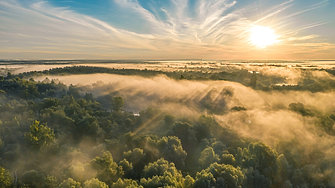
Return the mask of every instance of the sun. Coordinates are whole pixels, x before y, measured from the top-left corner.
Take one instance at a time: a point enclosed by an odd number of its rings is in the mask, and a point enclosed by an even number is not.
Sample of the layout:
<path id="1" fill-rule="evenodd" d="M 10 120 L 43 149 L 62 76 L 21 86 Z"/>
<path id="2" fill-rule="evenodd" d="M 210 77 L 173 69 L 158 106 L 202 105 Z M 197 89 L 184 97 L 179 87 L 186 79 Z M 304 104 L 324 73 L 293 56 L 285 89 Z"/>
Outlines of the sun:
<path id="1" fill-rule="evenodd" d="M 267 27 L 259 26 L 254 26 L 254 27 L 250 29 L 251 33 L 250 39 L 251 43 L 261 48 L 264 48 L 277 42 L 277 40 L 276 40 L 278 37 L 271 28 Z"/>

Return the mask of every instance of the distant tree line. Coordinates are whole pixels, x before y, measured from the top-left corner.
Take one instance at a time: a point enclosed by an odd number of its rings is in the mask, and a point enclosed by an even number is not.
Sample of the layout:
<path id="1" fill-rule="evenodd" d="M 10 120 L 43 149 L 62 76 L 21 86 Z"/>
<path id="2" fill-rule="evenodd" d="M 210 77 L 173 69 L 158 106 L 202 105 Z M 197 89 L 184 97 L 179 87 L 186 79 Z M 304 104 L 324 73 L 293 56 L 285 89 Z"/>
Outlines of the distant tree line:
<path id="1" fill-rule="evenodd" d="M 319 70 L 307 69 L 301 69 L 302 73 L 297 84 L 295 85 L 275 85 L 278 83 L 284 83 L 288 80 L 285 76 L 271 75 L 267 75 L 260 73 L 253 72 L 251 73 L 245 69 L 232 68 L 228 71 L 219 71 L 203 69 L 206 71 L 198 70 L 184 70 L 168 71 L 140 69 L 118 69 L 101 67 L 83 66 L 68 66 L 70 67 L 58 68 L 53 68 L 49 70 L 27 72 L 18 74 L 18 77 L 23 78 L 27 78 L 51 75 L 62 75 L 85 74 L 94 74 L 101 73 L 123 75 L 134 75 L 146 77 L 152 77 L 160 75 L 165 75 L 170 78 L 178 80 L 196 80 L 200 81 L 219 80 L 235 82 L 239 83 L 257 90 L 270 91 L 274 90 L 285 91 L 289 90 L 300 91 L 323 92 L 329 92 L 334 91 L 335 88 L 334 69 L 323 69 Z M 313 72 L 319 72 L 322 71 L 329 73 L 332 77 L 319 77 L 313 76 Z"/>

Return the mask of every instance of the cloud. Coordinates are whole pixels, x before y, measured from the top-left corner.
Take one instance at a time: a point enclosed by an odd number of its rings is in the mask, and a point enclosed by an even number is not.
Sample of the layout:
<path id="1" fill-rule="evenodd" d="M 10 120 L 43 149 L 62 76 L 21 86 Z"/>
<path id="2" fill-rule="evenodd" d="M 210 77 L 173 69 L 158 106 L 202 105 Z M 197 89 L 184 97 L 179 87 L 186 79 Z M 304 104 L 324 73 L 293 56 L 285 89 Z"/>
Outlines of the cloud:
<path id="1" fill-rule="evenodd" d="M 137 58 L 153 59 L 166 58 L 210 58 L 214 59 L 233 58 L 249 58 L 264 59 L 258 49 L 249 43 L 249 29 L 256 24 L 266 25 L 268 20 L 276 15 L 281 14 L 292 6 L 294 1 L 286 1 L 271 8 L 261 14 L 261 18 L 255 21 L 244 16 L 244 11 L 249 11 L 253 8 L 247 6 L 239 10 L 234 7 L 240 2 L 229 0 L 201 0 L 195 1 L 193 6 L 189 6 L 189 0 L 171 0 L 171 5 L 166 4 L 152 6 L 149 11 L 136 0 L 114 0 L 123 14 L 136 17 L 138 22 L 149 29 L 140 32 L 121 29 L 106 21 L 100 20 L 92 16 L 81 14 L 68 7 L 56 7 L 46 1 L 33 2 L 25 5 L 21 1 L 0 0 L 0 24 L 6 27 L 0 27 L 0 41 L 9 41 L 1 44 L 0 55 L 5 58 L 29 58 L 33 56 L 37 59 L 42 56 L 52 58 L 62 58 L 61 54 L 67 54 L 63 58 L 67 58 L 72 54 L 75 59 L 104 59 Z M 294 30 L 279 31 L 278 35 L 288 40 L 269 48 L 267 53 L 273 58 L 278 58 L 270 51 L 290 46 L 303 45 L 302 41 L 313 38 L 317 39 L 316 35 L 298 36 L 300 31 L 325 23 L 315 23 L 306 25 Z M 282 21 L 322 6 L 327 2 L 324 1 L 292 14 L 279 18 L 278 22 Z M 278 53 L 288 53 L 287 56 L 292 56 L 295 52 L 290 49 Z M 157 12 L 163 12 L 165 18 L 160 17 Z M 299 44 L 291 44 L 292 40 Z M 255 51 L 259 54 L 257 58 Z M 278 26 L 274 25 L 274 30 Z"/>
<path id="2" fill-rule="evenodd" d="M 309 36 L 298 37 L 294 37 L 288 38 L 288 41 L 300 41 L 313 39 L 318 37 L 318 35 L 307 35 Z"/>

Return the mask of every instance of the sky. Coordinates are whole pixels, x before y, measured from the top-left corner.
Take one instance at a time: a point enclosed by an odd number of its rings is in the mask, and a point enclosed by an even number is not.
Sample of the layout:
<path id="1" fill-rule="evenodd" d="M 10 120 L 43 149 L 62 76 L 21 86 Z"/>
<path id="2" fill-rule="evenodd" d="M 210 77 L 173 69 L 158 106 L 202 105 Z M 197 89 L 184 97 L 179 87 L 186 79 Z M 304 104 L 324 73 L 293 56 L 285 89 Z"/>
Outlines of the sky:
<path id="1" fill-rule="evenodd" d="M 305 59 L 335 59 L 335 0 L 329 0 L 168 0 L 51 0 L 47 1 L 31 0 L 0 0 L 0 59 L 25 59 L 29 60 L 46 59 L 146 59 L 150 60 L 171 59 L 272 59 L 300 60 Z M 275 36 L 272 43 L 265 46 L 261 46 L 253 41 L 268 40 L 267 33 L 258 32 L 254 38 L 254 28 L 265 28 Z"/>

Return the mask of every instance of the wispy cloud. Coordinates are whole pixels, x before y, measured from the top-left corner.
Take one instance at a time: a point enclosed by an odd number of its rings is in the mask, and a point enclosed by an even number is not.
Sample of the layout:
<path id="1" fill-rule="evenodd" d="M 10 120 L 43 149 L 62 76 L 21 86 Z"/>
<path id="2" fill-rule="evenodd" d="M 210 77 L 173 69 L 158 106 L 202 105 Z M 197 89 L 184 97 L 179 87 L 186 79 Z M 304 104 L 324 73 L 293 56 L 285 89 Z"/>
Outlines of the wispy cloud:
<path id="1" fill-rule="evenodd" d="M 297 37 L 293 37 L 286 39 L 289 41 L 303 41 L 318 38 L 316 37 L 320 37 L 317 35 L 307 35 L 309 36 Z"/>
<path id="2" fill-rule="evenodd" d="M 241 10 L 233 9 L 239 1 L 225 0 L 199 0 L 195 3 L 191 14 L 188 0 L 170 0 L 172 6 L 152 6 L 150 10 L 146 9 L 136 0 L 114 0 L 120 9 L 124 9 L 125 14 L 130 13 L 150 28 L 145 32 L 138 32 L 117 28 L 111 23 L 97 19 L 92 16 L 81 14 L 68 7 L 56 7 L 45 1 L 39 1 L 26 5 L 22 5 L 18 1 L 0 0 L 0 41 L 8 41 L 0 43 L 0 56 L 7 58 L 31 58 L 35 59 L 48 57 L 53 58 L 69 58 L 72 53 L 72 58 L 105 58 L 109 59 L 118 58 L 144 58 L 148 59 L 165 58 L 233 58 L 237 59 L 250 58 L 257 58 L 255 52 L 265 49 L 258 49 L 249 43 L 250 28 L 258 24 L 272 27 L 275 31 L 278 26 L 278 35 L 285 39 L 280 43 L 268 48 L 267 54 L 274 58 L 279 58 L 274 54 L 285 54 L 289 57 L 294 57 L 294 52 L 288 49 L 292 46 L 300 46 L 309 47 L 323 43 L 317 41 L 318 35 L 311 34 L 304 36 L 299 35 L 300 31 L 323 24 L 322 22 L 282 31 L 280 26 L 268 21 L 278 14 L 282 14 L 293 6 L 294 0 L 287 1 L 272 7 L 261 13 L 261 18 L 254 20 L 244 16 L 243 11 L 249 11 L 249 6 L 245 7 Z M 277 18 L 277 24 L 298 15 L 325 6 L 326 0 L 291 14 Z M 328 50 L 335 46 L 327 42 L 327 47 L 318 50 Z M 161 18 L 158 12 L 163 13 L 166 18 Z M 265 58 L 260 54 L 258 59 Z"/>

